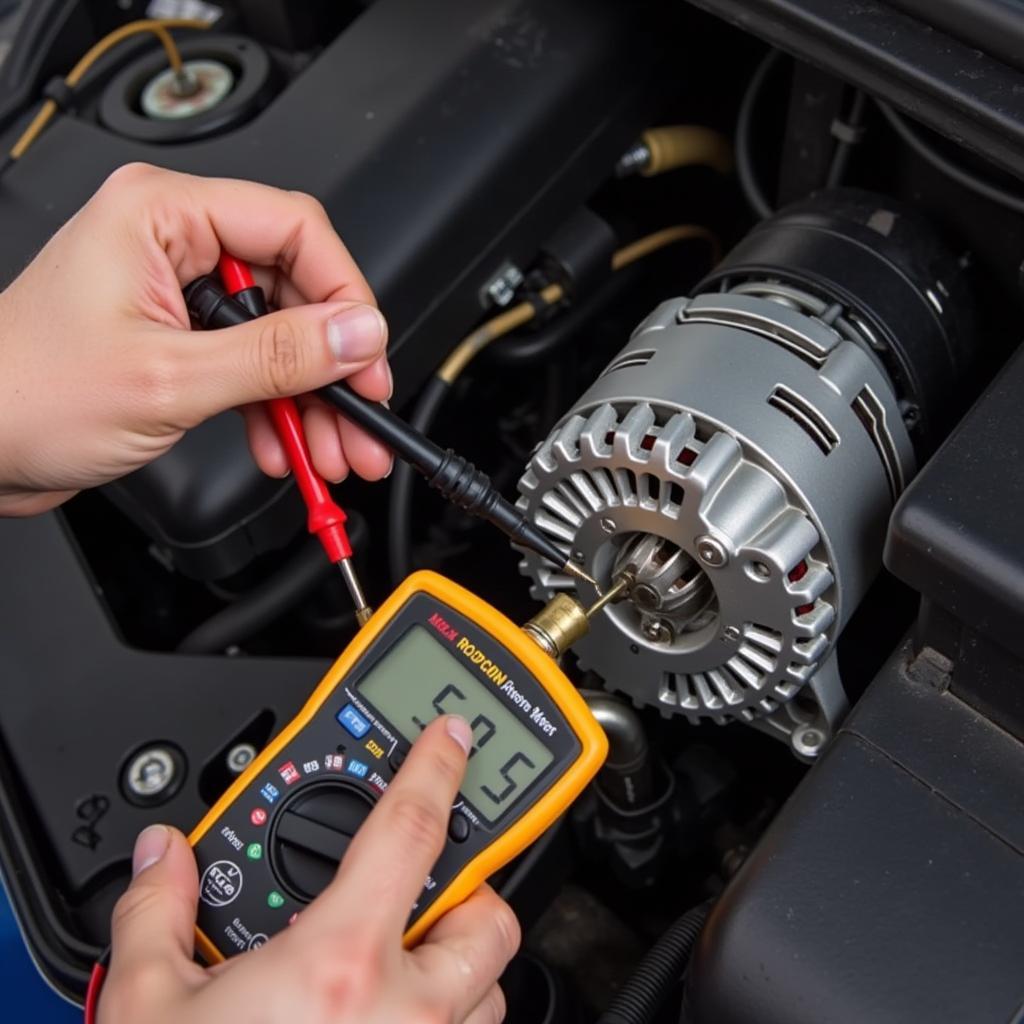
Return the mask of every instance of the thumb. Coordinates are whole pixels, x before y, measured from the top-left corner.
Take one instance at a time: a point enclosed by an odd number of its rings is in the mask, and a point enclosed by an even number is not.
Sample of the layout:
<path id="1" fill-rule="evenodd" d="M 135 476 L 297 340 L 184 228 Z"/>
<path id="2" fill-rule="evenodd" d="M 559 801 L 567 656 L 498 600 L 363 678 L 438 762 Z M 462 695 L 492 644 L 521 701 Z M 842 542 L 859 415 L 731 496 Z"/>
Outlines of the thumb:
<path id="1" fill-rule="evenodd" d="M 115 907 L 112 921 L 111 964 L 104 994 L 120 992 L 121 997 L 134 1003 L 142 999 L 154 1008 L 167 1002 L 183 983 L 182 965 L 190 966 L 193 956 L 198 883 L 195 859 L 185 838 L 178 830 L 155 824 L 144 830 L 137 839 L 133 859 L 133 881 Z M 128 993 L 122 990 L 131 988 L 133 978 L 146 978 L 147 992 Z M 158 969 L 140 971 L 145 966 Z M 134 1019 L 149 1019 L 140 1014 Z"/>
<path id="2" fill-rule="evenodd" d="M 357 372 L 384 355 L 388 330 L 382 314 L 373 306 L 354 303 L 325 303 L 284 309 L 238 326 L 193 336 L 196 344 L 186 375 L 189 385 L 181 390 L 182 400 L 189 405 L 185 415 L 197 422 L 226 409 L 272 398 L 302 394 Z"/>

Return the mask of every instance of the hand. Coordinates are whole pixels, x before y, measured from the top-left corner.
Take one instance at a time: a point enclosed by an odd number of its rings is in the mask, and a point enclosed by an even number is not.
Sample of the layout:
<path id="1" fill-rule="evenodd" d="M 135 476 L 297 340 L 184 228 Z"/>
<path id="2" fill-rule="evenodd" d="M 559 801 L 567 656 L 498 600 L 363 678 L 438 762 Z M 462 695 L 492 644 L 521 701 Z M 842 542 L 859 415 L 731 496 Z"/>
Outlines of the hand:
<path id="1" fill-rule="evenodd" d="M 190 428 L 224 409 L 242 408 L 255 460 L 270 475 L 285 476 L 288 464 L 264 410 L 252 404 L 271 397 L 300 394 L 346 376 L 367 399 L 389 399 L 393 385 L 385 354 L 386 328 L 371 291 L 320 206 L 311 197 L 246 182 L 198 178 L 140 165 L 119 168 L 0 297 L 0 514 L 30 514 L 55 506 L 81 489 L 102 484 L 138 468 L 163 454 Z M 181 286 L 215 268 L 222 247 L 251 264 L 272 305 L 286 307 L 259 321 L 219 332 L 191 332 Z M 314 463 L 325 478 L 338 482 L 351 468 L 369 480 L 389 472 L 389 452 L 314 398 L 299 399 Z"/>
<path id="2" fill-rule="evenodd" d="M 192 961 L 198 882 L 193 855 L 181 833 L 157 825 L 143 832 L 135 848 L 133 882 L 114 910 L 111 966 L 99 1004 L 99 1024 L 212 1024 L 249 1020 L 267 1024 L 496 1024 L 504 1018 L 504 1001 L 496 981 L 519 944 L 519 929 L 512 911 L 486 886 L 438 921 L 413 951 L 402 949 L 402 934 L 410 909 L 445 842 L 450 808 L 461 781 L 473 736 L 465 720 L 449 715 L 433 722 L 416 742 L 399 773 L 348 849 L 333 884 L 288 927 L 264 946 L 205 971 Z"/>

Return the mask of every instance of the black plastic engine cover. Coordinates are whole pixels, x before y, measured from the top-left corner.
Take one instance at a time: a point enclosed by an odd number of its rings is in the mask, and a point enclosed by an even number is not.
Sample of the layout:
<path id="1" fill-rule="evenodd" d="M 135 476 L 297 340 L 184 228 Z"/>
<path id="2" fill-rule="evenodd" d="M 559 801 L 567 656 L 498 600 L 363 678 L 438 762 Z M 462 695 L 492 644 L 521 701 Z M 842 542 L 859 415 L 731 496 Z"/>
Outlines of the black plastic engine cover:
<path id="1" fill-rule="evenodd" d="M 4 175 L 0 192 L 0 285 L 10 280 L 53 231 L 84 202 L 114 168 L 138 160 L 199 174 L 252 178 L 319 197 L 373 287 L 391 328 L 390 356 L 395 370 L 398 403 L 411 394 L 482 312 L 480 291 L 506 261 L 527 265 L 553 230 L 608 177 L 615 160 L 644 123 L 669 12 L 614 0 L 377 0 L 251 121 L 226 134 L 196 142 L 159 146 L 116 136 L 89 117 L 62 116 L 54 122 L 26 155 Z M 280 485 L 257 472 L 239 431 L 224 417 L 207 430 L 205 443 L 179 452 L 118 485 L 109 495 L 173 554 L 183 572 L 215 578 L 240 570 L 260 547 L 260 534 L 282 537 L 281 523 L 260 531 L 254 518 L 277 507 Z M 194 504 L 178 501 L 184 476 L 206 491 Z M 301 527 L 301 510 L 295 502 L 291 520 L 292 532 Z"/>
<path id="2" fill-rule="evenodd" d="M 1010 1024 L 1024 1011 L 1024 931 L 1020 926 L 1024 897 L 1024 746 L 945 689 L 943 674 L 925 656 L 914 661 L 909 643 L 876 679 L 823 758 L 795 792 L 720 901 L 702 938 L 689 974 L 687 1024 L 907 1024 Z"/>

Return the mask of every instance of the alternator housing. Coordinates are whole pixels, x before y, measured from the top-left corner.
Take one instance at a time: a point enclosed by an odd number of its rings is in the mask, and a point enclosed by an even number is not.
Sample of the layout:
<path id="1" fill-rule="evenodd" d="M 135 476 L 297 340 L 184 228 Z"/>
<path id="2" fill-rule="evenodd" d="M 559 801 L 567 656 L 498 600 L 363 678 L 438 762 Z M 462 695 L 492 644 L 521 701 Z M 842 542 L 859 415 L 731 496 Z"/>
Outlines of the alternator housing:
<path id="1" fill-rule="evenodd" d="M 764 276 L 722 282 L 722 290 L 664 302 L 639 326 L 628 343 L 535 452 L 520 482 L 520 507 L 602 584 L 627 568 L 637 579 L 633 600 L 607 608 L 576 647 L 580 663 L 637 703 L 692 720 L 743 721 L 789 741 L 797 755 L 810 760 L 823 749 L 846 707 L 833 653 L 838 635 L 878 572 L 889 512 L 917 464 L 909 427 L 919 421 L 918 411 L 899 394 L 880 351 L 879 334 L 853 305 L 783 278 Z M 541 600 L 576 584 L 530 553 L 522 564 Z"/>

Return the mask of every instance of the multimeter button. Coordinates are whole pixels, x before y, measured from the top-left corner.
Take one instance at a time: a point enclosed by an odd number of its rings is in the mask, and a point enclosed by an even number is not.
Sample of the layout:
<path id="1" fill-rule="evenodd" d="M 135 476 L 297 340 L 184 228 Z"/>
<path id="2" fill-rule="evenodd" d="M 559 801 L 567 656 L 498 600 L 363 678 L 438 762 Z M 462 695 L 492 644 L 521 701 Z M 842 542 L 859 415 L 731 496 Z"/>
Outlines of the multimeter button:
<path id="1" fill-rule="evenodd" d="M 282 806 L 273 819 L 269 836 L 269 856 L 273 872 L 283 887 L 298 899 L 310 901 L 330 883 L 352 838 L 373 807 L 374 799 L 368 792 L 339 780 L 331 780 L 307 785 L 293 794 Z"/>
<path id="2" fill-rule="evenodd" d="M 469 837 L 471 830 L 471 826 L 469 821 L 464 814 L 456 811 L 451 816 L 448 828 L 448 835 L 451 840 L 459 843 L 463 842 Z"/>
<path id="3" fill-rule="evenodd" d="M 353 704 L 348 704 L 337 713 L 337 721 L 356 739 L 362 738 L 370 729 L 370 722 L 354 708 Z"/>

